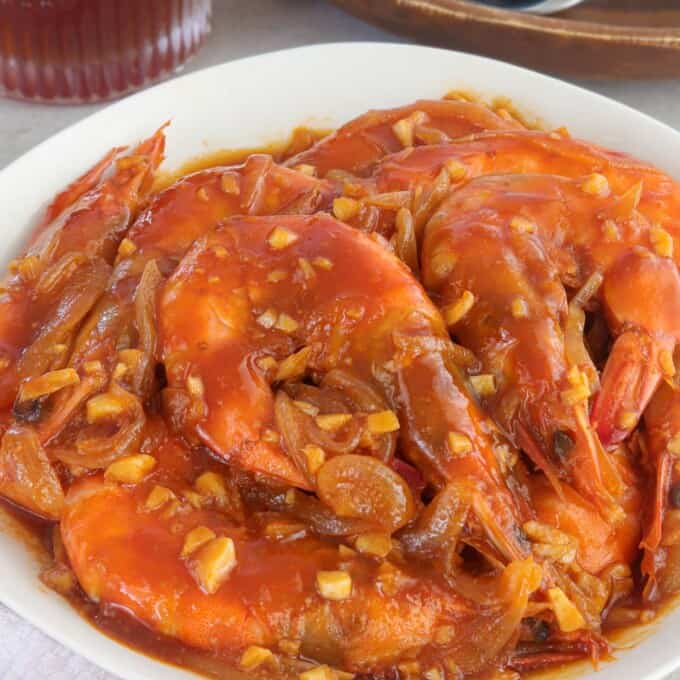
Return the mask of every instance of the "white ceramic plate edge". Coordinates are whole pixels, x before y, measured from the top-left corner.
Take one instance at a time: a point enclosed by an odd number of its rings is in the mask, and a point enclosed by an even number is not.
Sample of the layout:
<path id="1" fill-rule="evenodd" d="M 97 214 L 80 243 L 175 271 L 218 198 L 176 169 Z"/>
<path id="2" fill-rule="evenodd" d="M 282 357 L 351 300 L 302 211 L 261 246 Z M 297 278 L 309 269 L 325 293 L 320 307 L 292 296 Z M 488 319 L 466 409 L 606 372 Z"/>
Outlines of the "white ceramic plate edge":
<path id="1" fill-rule="evenodd" d="M 680 135 L 669 127 L 626 106 L 552 78 L 485 58 L 437 49 L 385 43 L 342 43 L 298 48 L 247 58 L 176 78 L 115 103 L 51 137 L 0 171 L 0 202 L 4 211 L 0 260 L 7 260 L 17 249 L 40 206 L 111 147 L 125 142 L 134 143 L 171 117 L 166 167 L 176 167 L 182 161 L 211 149 L 251 146 L 281 138 L 298 124 L 336 125 L 367 109 L 400 105 L 419 97 L 437 97 L 452 89 L 469 89 L 486 97 L 507 96 L 523 111 L 540 116 L 548 125 L 568 125 L 573 134 L 642 157 L 680 178 Z M 0 531 L 0 600 L 55 639 L 113 673 L 130 680 L 187 678 L 187 672 L 160 664 L 109 640 L 73 612 L 63 600 L 36 581 L 37 563 L 18 542 Z M 675 612 L 660 624 L 658 632 L 594 676 L 601 680 L 658 680 L 680 664 L 680 653 L 673 633 L 680 629 L 680 612 Z"/>

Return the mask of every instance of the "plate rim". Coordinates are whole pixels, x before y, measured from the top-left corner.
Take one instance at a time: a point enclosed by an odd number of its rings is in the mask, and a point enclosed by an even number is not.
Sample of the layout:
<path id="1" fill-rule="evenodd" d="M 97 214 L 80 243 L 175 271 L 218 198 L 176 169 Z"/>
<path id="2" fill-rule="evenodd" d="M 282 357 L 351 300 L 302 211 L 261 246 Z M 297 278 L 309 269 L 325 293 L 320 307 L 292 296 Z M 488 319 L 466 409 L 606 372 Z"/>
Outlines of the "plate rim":
<path id="1" fill-rule="evenodd" d="M 353 49 L 363 49 L 388 52 L 395 50 L 401 51 L 438 53 L 450 60 L 457 60 L 516 73 L 525 79 L 556 83 L 567 94 L 571 92 L 608 106 L 612 104 L 627 115 L 643 120 L 660 135 L 674 137 L 680 149 L 680 133 L 668 125 L 632 107 L 558 78 L 523 67 L 498 60 L 446 49 L 392 42 L 357 41 L 325 43 L 278 50 L 227 61 L 173 78 L 111 103 L 58 131 L 22 154 L 0 170 L 0 189 L 7 182 L 11 183 L 13 174 L 25 172 L 24 166 L 30 166 L 38 157 L 63 143 L 81 129 L 96 125 L 99 119 L 104 120 L 117 111 L 125 111 L 147 100 L 151 101 L 159 91 L 180 89 L 193 79 L 212 75 L 228 79 L 230 68 L 245 68 L 257 62 L 271 61 L 288 54 L 320 54 Z M 124 675 L 120 675 L 121 669 L 91 650 L 61 631 L 58 625 L 39 618 L 38 612 L 12 595 L 11 588 L 0 585 L 0 601 L 22 618 L 65 647 L 111 673 L 135 680 L 145 677 L 129 669 L 123 669 Z M 674 657 L 645 673 L 644 680 L 657 680 L 680 666 L 680 649 Z M 173 670 L 177 668 L 113 640 L 114 644 L 122 646 L 138 656 Z M 30 225 L 26 224 L 16 229 L 25 236 Z M 179 668 L 188 677 L 194 675 L 189 669 Z M 100 636 L 107 637 L 90 624 L 86 623 Z M 612 663 L 619 665 L 625 660 L 625 655 Z M 36 593 L 44 587 L 36 580 Z M 98 149 L 96 153 L 103 153 L 106 149 Z M 483 94 L 484 83 L 479 83 Z M 370 92 L 365 98 L 370 102 Z"/>

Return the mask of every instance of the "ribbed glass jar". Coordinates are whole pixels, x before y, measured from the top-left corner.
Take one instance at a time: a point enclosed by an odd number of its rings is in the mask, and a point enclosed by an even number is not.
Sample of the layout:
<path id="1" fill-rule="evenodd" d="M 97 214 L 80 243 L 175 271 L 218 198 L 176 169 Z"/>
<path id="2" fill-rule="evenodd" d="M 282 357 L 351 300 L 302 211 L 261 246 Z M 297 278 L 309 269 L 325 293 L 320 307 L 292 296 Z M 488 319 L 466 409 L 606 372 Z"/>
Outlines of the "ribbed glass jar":
<path id="1" fill-rule="evenodd" d="M 16 98 L 58 103 L 83 103 L 114 98 L 159 80 L 175 71 L 198 50 L 210 28 L 211 0 L 0 0 L 0 94 Z"/>

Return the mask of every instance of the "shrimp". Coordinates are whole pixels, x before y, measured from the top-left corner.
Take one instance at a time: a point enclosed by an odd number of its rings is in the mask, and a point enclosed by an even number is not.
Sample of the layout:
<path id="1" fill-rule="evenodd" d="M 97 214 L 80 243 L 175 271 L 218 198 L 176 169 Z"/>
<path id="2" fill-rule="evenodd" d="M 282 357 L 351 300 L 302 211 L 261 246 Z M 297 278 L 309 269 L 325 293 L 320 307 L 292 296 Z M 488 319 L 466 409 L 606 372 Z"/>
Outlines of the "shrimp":
<path id="1" fill-rule="evenodd" d="M 575 540 L 574 560 L 579 567 L 591 574 L 598 574 L 617 564 L 629 564 L 634 560 L 641 536 L 641 521 L 642 499 L 639 490 L 640 476 L 624 453 L 616 455 L 614 463 L 620 476 L 625 480 L 625 493 L 621 501 L 625 516 L 619 524 L 613 525 L 602 518 L 595 508 L 567 485 L 562 486 L 562 496 L 558 495 L 545 476 L 532 474 L 529 483 L 532 505 L 536 513 L 536 520 L 555 528 Z"/>
<path id="2" fill-rule="evenodd" d="M 106 153 L 97 163 L 58 194 L 48 206 L 38 227 L 34 232 L 32 240 L 36 238 L 42 229 L 47 226 L 63 212 L 75 203 L 82 195 L 96 187 L 101 180 L 104 173 L 108 171 L 117 155 L 125 151 L 127 147 L 115 147 Z"/>
<path id="3" fill-rule="evenodd" d="M 521 130 L 497 130 L 470 135 L 448 143 L 410 148 L 386 157 L 374 167 L 369 177 L 346 184 L 345 193 L 357 195 L 362 204 L 376 204 L 376 197 L 408 195 L 402 202 L 415 215 L 423 213 L 416 225 L 418 242 L 426 219 L 430 217 L 437 205 L 449 192 L 450 188 L 481 175 L 504 174 L 551 174 L 575 178 L 597 173 L 605 177 L 612 195 L 621 197 L 618 212 L 612 217 L 619 227 L 636 209 L 646 215 L 649 220 L 674 234 L 677 213 L 680 209 L 680 194 L 677 183 L 659 170 L 626 155 L 570 138 L 565 131 L 549 133 Z M 373 227 L 389 239 L 395 232 L 394 209 L 390 208 L 373 217 Z"/>
<path id="4" fill-rule="evenodd" d="M 69 491 L 60 531 L 71 565 L 85 593 L 95 602 L 122 607 L 153 630 L 214 654 L 248 668 L 248 654 L 263 657 L 269 671 L 282 670 L 298 655 L 351 672 L 381 673 L 402 662 L 422 662 L 424 668 L 458 664 L 467 670 L 477 670 L 495 657 L 513 639 L 532 592 L 540 585 L 541 569 L 530 559 L 509 564 L 499 579 L 494 600 L 483 612 L 433 579 L 426 580 L 390 559 L 376 560 L 301 531 L 282 515 L 266 514 L 266 525 L 240 525 L 212 506 L 195 507 L 181 497 L 183 483 L 164 472 L 162 460 L 153 475 L 137 485 L 120 484 L 97 475 L 77 481 Z M 491 654 L 457 644 L 457 635 L 477 625 L 490 625 L 495 635 Z"/>
<path id="5" fill-rule="evenodd" d="M 132 299 L 130 292 L 135 289 L 146 264 L 153 259 L 157 261 L 160 270 L 167 275 L 176 265 L 194 241 L 232 214 L 250 214 L 275 213 L 285 209 L 311 211 L 322 208 L 329 202 L 333 190 L 327 183 L 274 164 L 269 156 L 253 155 L 241 166 L 212 168 L 189 175 L 159 194 L 133 224 L 127 236 L 127 249 L 122 255 L 115 271 L 100 313 L 94 316 L 90 324 L 98 329 L 93 339 L 88 331 L 78 341 L 77 363 L 112 355 L 111 343 L 116 341 L 115 333 L 107 334 L 106 343 L 101 344 L 101 319 L 109 319 L 108 309 L 116 307 L 119 317 L 125 317 L 125 311 L 131 309 Z M 96 338 L 97 349 L 93 352 L 90 346 Z"/>
<path id="6" fill-rule="evenodd" d="M 259 214 L 283 210 L 307 212 L 325 207 L 335 192 L 329 183 L 274 164 L 270 156 L 253 154 L 242 166 L 212 168 L 189 175 L 158 194 L 132 225 L 121 246 L 116 265 L 103 295 L 76 337 L 67 365 L 79 372 L 90 362 L 99 362 L 108 376 L 120 361 L 119 351 L 131 349 L 139 353 L 123 355 L 133 357 L 130 375 L 137 374 L 133 391 L 144 401 L 152 384 L 153 356 L 155 349 L 155 292 L 195 239 L 212 229 L 224 218 L 234 213 Z M 56 394 L 50 415 L 39 424 L 41 441 L 48 443 L 55 439 L 86 400 L 102 389 L 100 375 Z"/>
<path id="7" fill-rule="evenodd" d="M 310 164 L 320 176 L 324 177 L 332 170 L 363 174 L 384 156 L 417 144 L 442 144 L 454 138 L 485 130 L 506 129 L 520 129 L 524 126 L 508 115 L 500 115 L 484 105 L 464 100 L 445 99 L 441 100 L 420 100 L 410 105 L 394 109 L 370 111 L 349 122 L 332 134 L 322 139 L 309 149 L 287 160 L 286 164 L 290 167 Z"/>
<path id="8" fill-rule="evenodd" d="M 41 417 L 46 395 L 80 381 L 76 372 L 64 371 L 69 349 L 80 325 L 104 291 L 110 272 L 110 263 L 131 219 L 150 192 L 154 171 L 163 158 L 164 138 L 162 129 L 135 149 L 132 155 L 119 159 L 113 175 L 107 179 L 101 178 L 119 150 L 115 148 L 96 166 L 58 196 L 48 209 L 42 224 L 37 229 L 23 257 L 13 262 L 0 301 L 0 395 L 1 406 L 6 409 L 14 400 L 15 404 L 0 446 L 0 494 L 36 514 L 57 520 L 63 506 L 63 493 L 59 477 L 31 424 Z"/>
<path id="9" fill-rule="evenodd" d="M 516 503 L 506 484 L 501 460 L 511 455 L 502 438 L 473 402 L 460 373 L 449 358 L 451 347 L 441 316 L 406 268 L 377 242 L 324 214 L 309 217 L 291 216 L 230 219 L 215 232 L 198 240 L 164 288 L 160 304 L 161 352 L 171 390 L 185 392 L 183 432 L 237 465 L 306 488 L 316 488 L 316 470 L 320 485 L 325 466 L 335 467 L 334 458 L 324 462 L 324 454 L 348 454 L 355 450 L 375 454 L 385 436 L 398 430 L 402 449 L 435 486 L 467 478 L 490 511 L 479 518 L 491 544 L 512 560 L 524 555 Z M 383 479 L 390 476 L 383 470 L 367 478 Z M 306 377 L 319 387 L 300 382 Z"/>
<path id="10" fill-rule="evenodd" d="M 446 144 L 423 146 L 407 149 L 384 158 L 374 167 L 370 179 L 375 191 L 379 193 L 405 190 L 419 183 L 429 183 L 448 165 L 453 175 L 459 180 L 472 178 L 484 174 L 551 174 L 574 178 L 597 172 L 605 176 L 613 194 L 622 195 L 643 180 L 640 195 L 637 199 L 645 212 L 652 211 L 656 205 L 657 212 L 648 216 L 654 221 L 668 223 L 671 218 L 663 212 L 670 204 L 677 205 L 677 183 L 657 168 L 619 152 L 615 152 L 593 144 L 572 138 L 563 130 L 549 133 L 525 130 L 495 130 L 465 136 Z"/>
<path id="11" fill-rule="evenodd" d="M 563 328 L 569 306 L 558 268 L 546 252 L 542 240 L 555 243 L 542 229 L 553 230 L 556 225 L 565 226 L 564 211 L 562 195 L 554 190 L 551 178 L 532 176 L 497 176 L 472 181 L 445 201 L 428 225 L 423 248 L 423 273 L 425 285 L 437 294 L 454 334 L 480 357 L 496 388 L 485 399 L 496 420 L 551 480 L 558 492 L 561 488 L 560 479 L 566 479 L 610 517 L 619 514 L 614 496 L 618 489 L 615 476 L 608 473 L 607 461 L 588 420 L 588 405 L 575 384 L 581 380 L 580 368 L 568 364 Z"/>
<path id="12" fill-rule="evenodd" d="M 664 374 L 673 375 L 672 355 L 680 330 L 677 324 L 680 287 L 677 267 L 654 239 L 659 230 L 634 209 L 617 228 L 614 217 L 630 209 L 628 196 L 592 194 L 587 179 L 570 179 L 545 175 L 480 177 L 452 194 L 428 227 L 425 251 L 425 282 L 436 291 L 447 285 L 445 304 L 470 284 L 470 273 L 439 276 L 438 269 L 470 270 L 460 263 L 459 250 L 473 235 L 477 223 L 490 225 L 485 238 L 490 268 L 496 259 L 511 269 L 523 266 L 541 294 L 535 311 L 527 310 L 530 320 L 519 318 L 511 323 L 544 340 L 537 349 L 525 340 L 507 348 L 515 332 L 503 338 L 504 360 L 524 351 L 530 352 L 518 362 L 519 375 L 528 381 L 526 385 L 547 384 L 551 395 L 567 389 L 564 382 L 569 367 L 585 372 L 590 387 L 598 389 L 597 371 L 582 341 L 582 322 L 575 328 L 573 322 L 582 304 L 577 295 L 568 306 L 559 282 L 575 287 L 603 280 L 600 297 L 615 339 L 590 416 L 601 441 L 609 447 L 620 442 L 631 432 Z M 549 450 L 570 440 L 571 457 L 566 464 L 583 477 L 582 492 L 593 501 L 597 495 L 591 484 L 600 485 L 599 470 L 605 462 L 597 438 L 590 430 L 583 405 L 577 406 L 577 427 L 564 421 L 565 406 L 560 399 L 546 409 L 546 398 L 536 394 L 536 402 L 511 390 L 514 403 L 541 405 L 539 413 L 517 420 L 513 409 L 496 417 L 521 430 L 514 433 L 546 473 L 554 477 L 554 470 L 546 468 L 545 456 L 559 466 L 563 465 Z M 460 326 L 461 339 L 473 349 L 484 345 L 488 365 L 497 364 L 495 353 L 485 341 L 494 330 L 474 319 L 485 317 L 487 300 L 502 297 L 507 310 L 515 297 L 525 301 L 526 295 L 507 279 L 502 287 L 488 282 L 470 324 L 476 329 L 472 337 L 467 323 Z M 499 401 L 492 409 L 504 411 L 502 402 L 507 399 L 508 377 L 503 375 Z M 533 265 L 529 244 L 540 243 L 544 262 Z M 539 380 L 539 357 L 545 357 L 545 366 L 559 366 L 561 378 L 547 369 Z M 508 251 L 495 238 L 496 230 L 504 230 L 512 243 Z M 527 441 L 527 428 L 539 434 L 538 450 Z M 481 256 L 474 247 L 470 252 L 476 263 Z M 543 280 L 537 277 L 542 267 L 547 272 Z M 541 333 L 533 326 L 549 324 Z M 550 298 L 557 285 L 558 299 Z M 485 286 L 485 279 L 471 286 Z M 597 289 L 588 294 L 597 297 Z"/>
<path id="13" fill-rule="evenodd" d="M 4 282 L 0 300 L 0 406 L 6 408 L 14 400 L 18 383 L 44 367 L 45 360 L 35 363 L 33 353 L 22 359 L 22 352 L 32 343 L 44 344 L 46 334 L 54 347 L 65 342 L 66 337 L 58 338 L 49 330 L 52 324 L 58 322 L 60 313 L 54 300 L 54 293 L 69 280 L 82 275 L 82 267 L 74 266 L 73 253 L 79 253 L 91 263 L 90 269 L 97 279 L 104 263 L 112 262 L 117 247 L 138 207 L 144 202 L 150 190 L 154 172 L 163 158 L 164 134 L 160 129 L 155 135 L 140 144 L 130 156 L 119 159 L 114 173 L 109 179 L 102 179 L 102 173 L 110 164 L 118 149 L 114 149 L 94 168 L 61 194 L 48 209 L 42 225 L 35 232 L 24 255 L 10 263 L 10 273 Z M 82 304 L 81 317 L 87 311 Z M 80 279 L 79 286 L 89 286 Z M 93 280 L 90 287 L 97 288 Z"/>
<path id="14" fill-rule="evenodd" d="M 653 483 L 653 496 L 645 517 L 645 532 L 641 545 L 644 550 L 642 571 L 647 580 L 644 595 L 651 600 L 662 594 L 670 594 L 677 591 L 679 584 L 680 553 L 678 547 L 680 543 L 680 502 L 677 485 L 680 480 L 677 459 L 680 448 L 680 394 L 676 388 L 664 381 L 655 393 L 644 414 L 645 434 L 644 459 Z"/>
<path id="15" fill-rule="evenodd" d="M 630 433 L 664 377 L 672 378 L 675 372 L 673 353 L 680 338 L 680 277 L 676 263 L 671 259 L 640 248 L 620 258 L 606 273 L 603 285 L 603 301 L 610 328 L 616 337 L 602 375 L 601 388 L 594 401 L 591 418 L 604 445 L 618 444 Z"/>

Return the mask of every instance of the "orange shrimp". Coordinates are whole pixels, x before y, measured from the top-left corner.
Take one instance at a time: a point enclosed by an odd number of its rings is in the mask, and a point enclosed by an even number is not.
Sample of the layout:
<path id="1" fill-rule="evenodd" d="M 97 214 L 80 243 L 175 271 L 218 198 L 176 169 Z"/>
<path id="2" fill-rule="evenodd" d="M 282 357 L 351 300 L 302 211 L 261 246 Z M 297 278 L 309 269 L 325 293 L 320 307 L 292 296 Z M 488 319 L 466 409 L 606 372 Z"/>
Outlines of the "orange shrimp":
<path id="1" fill-rule="evenodd" d="M 105 172 L 109 170 L 117 155 L 125 151 L 127 147 L 115 147 L 106 153 L 99 162 L 89 169 L 56 196 L 48 206 L 38 228 L 33 235 L 33 241 L 43 228 L 47 226 L 69 207 L 75 204 L 82 195 L 96 187 Z"/>
<path id="2" fill-rule="evenodd" d="M 105 482 L 100 475 L 79 480 L 70 488 L 60 530 L 71 565 L 85 593 L 97 603 L 121 607 L 155 631 L 246 665 L 248 649 L 256 645 L 267 657 L 265 664 L 277 664 L 277 659 L 265 650 L 282 650 L 284 655 L 305 657 L 351 672 L 386 672 L 401 661 L 420 659 L 425 668 L 440 668 L 454 661 L 472 672 L 495 658 L 514 637 L 531 593 L 540 585 L 541 571 L 532 560 L 511 563 L 499 579 L 494 600 L 482 613 L 434 579 L 425 580 L 393 561 L 371 559 L 299 530 L 284 515 L 268 514 L 266 524 L 239 526 L 226 515 L 208 506 L 198 510 L 182 497 L 183 483 L 164 472 L 162 463 L 150 478 L 134 486 Z M 483 624 L 494 632 L 493 643 L 477 654 L 459 644 L 461 633 Z M 444 637 L 435 635 L 440 630 L 452 633 Z"/>
<path id="3" fill-rule="evenodd" d="M 165 140 L 162 129 L 137 147 L 132 155 L 118 160 L 114 174 L 106 180 L 101 177 L 119 150 L 114 149 L 98 164 L 58 196 L 48 209 L 45 218 L 34 234 L 24 256 L 13 263 L 0 302 L 0 350 L 2 354 L 0 373 L 1 406 L 7 408 L 15 400 L 14 418 L 7 418 L 8 424 L 0 445 L 0 494 L 39 515 L 57 520 L 63 506 L 63 494 L 60 481 L 37 435 L 26 422 L 41 416 L 41 391 L 36 389 L 42 379 L 49 394 L 51 387 L 44 373 L 64 367 L 69 347 L 80 325 L 104 290 L 110 271 L 110 263 L 131 219 L 150 191 L 155 169 L 162 160 Z M 78 380 L 78 375 L 69 375 L 68 385 Z M 23 398 L 30 393 L 36 396 Z"/>
<path id="4" fill-rule="evenodd" d="M 171 272 L 194 240 L 212 229 L 224 218 L 234 213 L 259 214 L 281 211 L 308 212 L 323 208 L 335 193 L 330 183 L 274 164 L 270 156 L 253 154 L 242 166 L 210 168 L 185 177 L 157 195 L 132 225 L 121 247 L 116 266 L 103 296 L 78 333 L 67 365 L 79 371 L 89 362 L 98 361 L 108 374 L 119 361 L 118 350 L 130 348 L 141 350 L 143 357 L 134 370 L 141 376 L 132 390 L 144 399 L 152 383 L 153 354 L 155 350 L 155 291 L 165 277 Z M 76 388 L 63 390 L 57 395 L 50 416 L 39 426 L 41 441 L 48 442 L 57 436 L 86 398 L 103 388 L 100 379 L 82 381 Z M 137 302 L 144 296 L 148 303 L 142 306 Z"/>
<path id="5" fill-rule="evenodd" d="M 543 240 L 559 249 L 567 238 L 554 232 L 569 226 L 563 193 L 558 190 L 561 179 L 541 176 L 500 176 L 476 179 L 449 197 L 428 224 L 423 249 L 423 273 L 425 285 L 437 294 L 454 333 L 468 347 L 478 354 L 498 388 L 486 399 L 498 422 L 561 490 L 560 478 L 573 482 L 578 490 L 610 517 L 619 514 L 615 498 L 619 487 L 588 421 L 587 401 L 576 383 L 584 378 L 576 364 L 569 366 L 563 328 L 569 310 L 558 267 L 549 256 Z"/>
<path id="6" fill-rule="evenodd" d="M 90 269 L 101 271 L 101 265 L 112 262 L 118 245 L 136 212 L 148 195 L 156 168 L 162 160 L 165 140 L 162 129 L 139 145 L 130 156 L 119 159 L 114 173 L 109 179 L 102 179 L 102 173 L 109 165 L 117 149 L 109 153 L 98 165 L 63 192 L 48 209 L 43 225 L 38 228 L 23 256 L 11 263 L 9 276 L 4 281 L 0 305 L 0 406 L 7 408 L 14 399 L 19 381 L 32 375 L 34 363 L 27 358 L 21 359 L 22 351 L 32 343 L 43 343 L 47 338 L 54 346 L 63 343 L 68 339 L 53 337 L 50 330 L 64 312 L 55 306 L 53 295 L 43 293 L 53 287 L 66 286 L 74 271 L 77 279 L 83 272 L 73 261 L 74 254 L 79 253 L 90 262 Z M 80 312 L 82 318 L 87 309 L 83 308 Z M 77 320 L 66 331 L 72 331 Z"/>
<path id="7" fill-rule="evenodd" d="M 378 193 L 399 191 L 430 182 L 448 165 L 453 176 L 459 181 L 485 174 L 517 173 L 528 174 L 538 173 L 574 177 L 584 176 L 596 172 L 605 175 L 614 194 L 621 195 L 643 180 L 640 198 L 641 209 L 653 220 L 664 224 L 672 221 L 668 211 L 668 205 L 677 206 L 678 196 L 677 183 L 659 169 L 622 153 L 609 150 L 591 143 L 571 138 L 565 131 L 551 133 L 523 130 L 496 130 L 474 134 L 443 144 L 410 148 L 382 159 L 375 167 L 371 176 L 373 185 Z"/>
<path id="8" fill-rule="evenodd" d="M 652 254 L 646 249 L 641 248 L 620 258 L 606 273 L 603 286 L 602 297 L 610 328 L 616 337 L 601 378 L 601 388 L 594 401 L 591 418 L 603 444 L 610 445 L 620 442 L 631 432 L 664 376 L 672 377 L 675 371 L 672 357 L 676 345 L 680 339 L 680 275 L 673 259 Z"/>
<path id="9" fill-rule="evenodd" d="M 512 117 L 499 115 L 484 105 L 464 100 L 445 99 L 441 100 L 420 100 L 410 105 L 393 109 L 370 111 L 349 122 L 332 134 L 316 143 L 313 147 L 294 156 L 285 163 L 289 166 L 312 165 L 323 178 L 329 171 L 338 170 L 363 174 L 375 163 L 385 156 L 416 144 L 442 144 L 454 138 L 485 130 L 504 129 L 522 129 L 522 125 Z"/>
<path id="10" fill-rule="evenodd" d="M 558 529 L 577 540 L 576 560 L 581 568 L 592 574 L 598 574 L 614 564 L 630 564 L 635 558 L 641 534 L 641 520 L 642 500 L 639 488 L 640 478 L 625 457 L 617 455 L 615 462 L 618 472 L 626 481 L 624 495 L 621 502 L 626 517 L 615 526 L 604 520 L 592 505 L 587 502 L 568 485 L 563 485 L 560 497 L 543 475 L 532 475 L 529 484 L 532 506 L 536 513 L 536 519 Z"/>
<path id="11" fill-rule="evenodd" d="M 676 217 L 680 211 L 680 193 L 676 182 L 656 168 L 623 154 L 572 138 L 564 131 L 549 133 L 521 130 L 497 130 L 473 134 L 448 143 L 410 148 L 382 159 L 374 168 L 369 178 L 353 180 L 345 190 L 358 194 L 364 203 L 376 203 L 372 196 L 394 196 L 406 191 L 410 193 L 410 206 L 414 216 L 425 208 L 424 216 L 429 217 L 436 205 L 431 199 L 440 201 L 448 192 L 448 184 L 455 185 L 481 175 L 543 173 L 575 178 L 598 172 L 605 177 L 613 195 L 621 197 L 618 213 L 612 216 L 619 226 L 627 220 L 633 210 L 637 209 L 677 238 Z M 394 230 L 394 211 L 383 211 L 379 219 L 373 219 L 376 228 L 390 238 Z M 416 225 L 419 237 L 424 221 Z M 435 189 L 444 186 L 444 193 Z"/>
<path id="12" fill-rule="evenodd" d="M 215 227 L 224 218 L 234 214 L 265 214 L 279 212 L 283 210 L 308 212 L 323 208 L 329 202 L 334 190 L 328 183 L 276 165 L 268 155 L 252 155 L 242 166 L 209 168 L 183 178 L 156 196 L 131 227 L 127 236 L 128 249 L 121 254 L 99 314 L 95 315 L 79 340 L 74 362 L 78 364 L 88 360 L 115 357 L 116 334 L 103 331 L 101 323 L 113 323 L 109 309 L 116 308 L 116 319 L 124 319 L 131 308 L 132 296 L 145 265 L 155 258 L 161 271 L 166 274 L 170 272 L 195 240 Z"/>
<path id="13" fill-rule="evenodd" d="M 676 462 L 680 447 L 680 391 L 664 381 L 656 392 L 644 414 L 645 436 L 644 459 L 652 481 L 652 501 L 646 510 L 645 521 L 645 532 L 641 545 L 644 550 L 642 572 L 647 578 L 645 594 L 650 600 L 662 594 L 669 594 L 677 591 L 680 560 L 679 546 L 680 542 L 680 510 L 680 500 L 677 485 L 680 480 L 680 471 Z"/>
<path id="14" fill-rule="evenodd" d="M 398 429 L 402 450 L 438 486 L 452 480 L 471 479 L 478 493 L 487 498 L 492 510 L 481 520 L 490 541 L 506 556 L 519 559 L 524 553 L 515 502 L 507 488 L 499 457 L 504 450 L 500 436 L 469 397 L 463 379 L 449 357 L 451 347 L 441 317 L 407 269 L 379 243 L 321 213 L 312 217 L 291 216 L 230 219 L 212 234 L 198 241 L 166 285 L 159 307 L 162 350 L 170 388 L 188 394 L 183 427 L 189 437 L 197 437 L 218 454 L 247 469 L 262 472 L 304 488 L 315 487 L 314 471 L 297 451 L 313 441 L 328 453 L 367 449 L 366 432 L 382 435 Z M 378 404 L 392 411 L 374 419 L 351 393 L 374 394 L 370 411 Z M 287 409 L 286 390 L 272 391 L 272 383 L 283 384 L 300 408 Z M 307 375 L 321 386 L 321 396 L 298 382 Z"/>
<path id="15" fill-rule="evenodd" d="M 460 268 L 458 248 L 453 244 L 464 243 L 477 232 L 489 242 L 479 256 L 473 247 L 466 262 L 488 257 L 490 269 L 497 271 L 492 253 L 503 250 L 497 259 L 511 269 L 526 267 L 525 276 L 540 293 L 535 303 L 544 311 L 529 311 L 531 323 L 520 318 L 511 322 L 513 326 L 525 326 L 524 332 L 538 333 L 533 324 L 544 325 L 538 350 L 525 340 L 506 350 L 504 358 L 528 352 L 518 365 L 520 374 L 534 387 L 551 374 L 549 394 L 561 392 L 569 366 L 585 371 L 592 389 L 598 389 L 597 373 L 582 340 L 583 320 L 574 328 L 573 321 L 581 314 L 578 295 L 568 307 L 559 280 L 572 287 L 584 285 L 590 276 L 603 280 L 600 296 L 615 339 L 590 416 L 601 439 L 608 447 L 621 441 L 630 433 L 664 374 L 673 373 L 671 354 L 680 334 L 678 325 L 680 281 L 675 264 L 659 246 L 656 236 L 666 233 L 651 224 L 631 206 L 629 193 L 619 196 L 610 194 L 605 182 L 603 191 L 592 193 L 589 178 L 570 179 L 545 175 L 506 175 L 477 178 L 452 194 L 429 225 L 424 251 L 425 283 L 437 292 L 448 286 L 444 304 L 472 283 L 462 280 L 473 274 L 457 273 Z M 564 463 L 551 455 L 556 432 L 578 433 L 573 461 L 567 465 L 584 478 L 582 492 L 593 501 L 602 479 L 599 470 L 605 462 L 579 405 L 578 428 L 564 422 L 565 407 L 558 398 L 552 407 L 544 408 L 545 400 L 536 393 L 536 402 L 511 392 L 517 404 L 534 404 L 540 410 L 523 423 L 511 411 L 499 416 L 502 423 L 512 421 L 516 436 L 543 468 L 550 459 L 559 467 Z M 500 295 L 508 309 L 514 295 L 522 298 L 522 291 L 508 281 L 501 287 L 485 276 L 477 276 L 481 303 L 470 324 L 482 335 L 473 339 L 465 322 L 460 329 L 463 342 L 492 351 L 484 339 L 494 330 L 478 324 L 476 314 L 484 315 L 485 295 L 495 300 Z M 545 256 L 536 268 L 531 262 L 531 243 L 538 243 Z M 539 358 L 543 355 L 549 369 L 538 382 Z M 499 230 L 512 242 L 508 250 L 495 239 Z M 526 439 L 531 430 L 538 434 L 538 448 Z M 537 273 L 546 268 L 552 272 L 543 282 Z M 489 225 L 485 237 L 477 224 Z M 556 283 L 558 298 L 551 301 Z M 557 364 L 562 379 L 553 372 Z M 507 398 L 502 387 L 500 400 Z M 455 271 L 451 280 L 448 269 Z"/>

